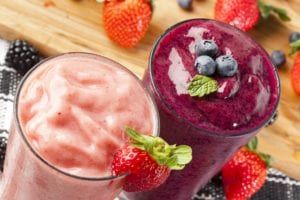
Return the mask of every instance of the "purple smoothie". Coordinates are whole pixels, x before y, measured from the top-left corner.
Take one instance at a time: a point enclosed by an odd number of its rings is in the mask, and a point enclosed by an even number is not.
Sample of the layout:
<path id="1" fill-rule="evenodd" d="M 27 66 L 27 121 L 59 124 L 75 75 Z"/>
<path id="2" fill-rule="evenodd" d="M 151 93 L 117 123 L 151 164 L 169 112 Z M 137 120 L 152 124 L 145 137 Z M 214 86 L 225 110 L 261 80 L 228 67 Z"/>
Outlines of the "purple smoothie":
<path id="1" fill-rule="evenodd" d="M 191 145 L 193 149 L 193 158 L 192 163 L 182 171 L 173 171 L 170 177 L 165 184 L 158 188 L 149 192 L 129 194 L 131 200 L 188 200 L 216 174 L 230 157 L 265 125 L 273 115 L 278 103 L 280 93 L 278 75 L 265 50 L 246 34 L 228 25 L 211 20 L 195 19 L 177 24 L 166 32 L 157 42 L 152 52 L 149 69 L 144 78 L 146 84 L 155 97 L 160 112 L 161 122 L 161 136 L 171 143 Z M 216 74 L 212 77 L 218 81 L 219 88 L 217 92 L 202 98 L 192 98 L 187 93 L 188 82 L 197 74 L 194 64 L 196 59 L 195 47 L 202 39 L 213 39 L 219 47 L 219 55 L 230 54 L 238 61 L 238 72 L 232 77 L 221 77 Z"/>

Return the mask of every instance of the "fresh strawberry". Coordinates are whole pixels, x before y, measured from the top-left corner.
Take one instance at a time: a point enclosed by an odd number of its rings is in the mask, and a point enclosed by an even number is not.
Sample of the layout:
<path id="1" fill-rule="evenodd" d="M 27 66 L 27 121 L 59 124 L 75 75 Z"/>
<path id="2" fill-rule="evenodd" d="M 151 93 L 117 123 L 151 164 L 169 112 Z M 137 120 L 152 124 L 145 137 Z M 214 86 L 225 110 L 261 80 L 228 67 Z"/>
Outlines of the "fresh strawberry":
<path id="1" fill-rule="evenodd" d="M 150 0 L 104 0 L 103 14 L 104 26 L 107 33 L 110 39 L 122 46 L 128 48 L 135 46 L 139 41 L 143 38 L 147 31 L 151 20 L 152 14 L 152 6 Z"/>
<path id="2" fill-rule="evenodd" d="M 125 184 L 123 187 L 124 191 L 130 192 L 145 191 L 150 190 L 159 186 L 168 178 L 171 170 L 181 170 L 192 160 L 192 151 L 190 147 L 185 145 L 168 145 L 162 138 L 150 136 L 140 134 L 133 129 L 127 128 L 125 133 L 130 137 L 131 141 L 115 153 L 112 164 L 112 172 L 116 175 L 128 174 L 125 179 Z"/>
<path id="3" fill-rule="evenodd" d="M 269 5 L 260 0 L 217 0 L 215 7 L 215 19 L 228 23 L 244 31 L 247 31 L 251 29 L 259 22 L 260 16 L 264 19 L 268 18 L 272 13 L 277 14 L 280 19 L 284 21 L 289 21 L 290 19 L 287 14 L 286 10 Z"/>
<path id="4" fill-rule="evenodd" d="M 256 143 L 256 144 L 252 145 L 248 145 L 248 147 L 241 148 L 225 166 L 223 167 L 222 172 L 223 183 L 225 194 L 227 200 L 245 200 L 250 198 L 254 194 L 261 189 L 265 182 L 267 173 L 267 168 L 270 160 L 270 156 L 260 153 L 255 152 L 254 149 L 256 149 L 257 144 L 257 139 L 256 138 L 250 143 Z"/>
<path id="5" fill-rule="evenodd" d="M 300 53 L 298 53 L 295 59 L 293 69 L 292 67 L 291 76 L 292 85 L 296 93 L 300 95 Z"/>
<path id="6" fill-rule="evenodd" d="M 215 7 L 215 19 L 228 23 L 242 30 L 247 31 L 249 30 L 258 22 L 259 18 L 259 8 L 257 2 L 257 0 L 217 0 Z"/>

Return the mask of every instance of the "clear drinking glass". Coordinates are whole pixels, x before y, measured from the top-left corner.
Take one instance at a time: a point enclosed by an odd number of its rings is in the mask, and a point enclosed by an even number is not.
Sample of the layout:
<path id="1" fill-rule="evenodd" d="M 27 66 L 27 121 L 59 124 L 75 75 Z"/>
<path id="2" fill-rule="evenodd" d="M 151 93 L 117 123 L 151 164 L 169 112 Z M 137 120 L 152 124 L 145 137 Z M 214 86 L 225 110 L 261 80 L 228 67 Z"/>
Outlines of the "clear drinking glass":
<path id="1" fill-rule="evenodd" d="M 193 150 L 193 161 L 182 171 L 173 171 L 165 184 L 156 189 L 148 192 L 136 193 L 127 193 L 128 198 L 132 200 L 190 200 L 199 189 L 206 185 L 209 180 L 220 171 L 221 168 L 226 162 L 241 146 L 245 144 L 262 128 L 266 125 L 275 113 L 279 101 L 280 89 L 279 78 L 275 66 L 272 71 L 277 89 L 276 94 L 276 104 L 273 110 L 268 113 L 268 117 L 263 123 L 259 124 L 253 129 L 235 134 L 217 134 L 211 131 L 198 127 L 176 113 L 171 107 L 158 89 L 153 72 L 154 67 L 153 62 L 156 51 L 161 42 L 165 37 L 178 27 L 187 25 L 189 23 L 206 23 L 217 24 L 228 31 L 233 31 L 243 38 L 237 38 L 238 39 L 250 38 L 242 32 L 232 27 L 213 20 L 199 19 L 193 19 L 176 24 L 171 27 L 158 39 L 153 48 L 150 56 L 149 67 L 144 76 L 143 81 L 155 98 L 159 111 L 161 122 L 160 136 L 172 144 L 186 144 L 191 146 Z M 269 64 L 271 63 L 267 53 L 258 45 L 256 46 L 262 50 L 262 56 L 264 56 Z M 168 40 L 170 43 L 180 41 L 179 37 L 177 41 Z M 252 38 L 251 42 L 256 43 Z"/>
<path id="2" fill-rule="evenodd" d="M 41 64 L 61 57 L 78 56 L 92 57 L 94 59 L 104 59 L 112 64 L 122 68 L 138 80 L 134 74 L 119 64 L 107 58 L 93 54 L 81 53 L 68 53 L 43 60 L 42 62 L 38 64 L 29 72 L 24 77 L 19 86 L 14 103 L 14 110 L 13 121 L 7 147 L 4 169 L 0 182 L 0 199 L 3 200 L 112 200 L 116 198 L 122 190 L 123 182 L 126 175 L 119 176 L 97 177 L 82 177 L 70 174 L 57 168 L 45 159 L 35 150 L 27 139 L 21 127 L 18 115 L 18 103 L 23 100 L 20 97 L 20 92 L 24 83 L 33 71 L 38 68 Z M 159 122 L 158 113 L 150 95 L 143 86 L 145 92 L 152 103 L 154 111 L 155 122 L 154 135 L 158 135 L 159 131 Z"/>

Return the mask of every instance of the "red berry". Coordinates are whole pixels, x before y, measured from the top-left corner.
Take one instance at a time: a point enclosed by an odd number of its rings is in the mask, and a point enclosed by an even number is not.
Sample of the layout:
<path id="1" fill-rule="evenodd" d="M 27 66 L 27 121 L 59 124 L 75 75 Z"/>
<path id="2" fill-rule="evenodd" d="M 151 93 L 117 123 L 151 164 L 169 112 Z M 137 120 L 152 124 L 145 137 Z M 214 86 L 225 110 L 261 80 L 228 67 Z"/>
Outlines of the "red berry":
<path id="1" fill-rule="evenodd" d="M 151 20 L 152 14 L 152 8 L 150 0 L 105 0 L 103 10 L 103 14 L 104 26 L 107 33 L 110 39 L 122 46 L 129 48 L 134 46 L 143 38 L 147 31 Z"/>
<path id="2" fill-rule="evenodd" d="M 113 172 L 117 175 L 121 175 L 127 173 L 129 173 L 125 179 L 125 184 L 123 187 L 124 190 L 128 192 L 146 191 L 157 187 L 163 183 L 168 177 L 170 173 L 170 169 L 166 166 L 159 165 L 147 152 L 131 146 L 127 144 L 125 147 L 117 151 L 115 155 L 113 160 L 112 167 Z"/>
<path id="3" fill-rule="evenodd" d="M 296 56 L 295 60 L 294 65 L 291 72 L 291 77 L 292 85 L 296 93 L 300 95 L 300 53 Z"/>
<path id="4" fill-rule="evenodd" d="M 215 19 L 223 22 L 228 23 L 244 31 L 247 31 L 251 29 L 258 21 L 260 17 L 260 13 L 258 5 L 257 0 L 217 0 L 215 7 Z"/>
<path id="5" fill-rule="evenodd" d="M 227 200 L 244 200 L 248 199 L 259 190 L 264 184 L 266 179 L 267 171 L 267 167 L 266 162 L 262 160 L 258 154 L 245 148 L 240 149 L 230 161 L 223 167 L 222 172 L 223 184 L 225 193 Z"/>

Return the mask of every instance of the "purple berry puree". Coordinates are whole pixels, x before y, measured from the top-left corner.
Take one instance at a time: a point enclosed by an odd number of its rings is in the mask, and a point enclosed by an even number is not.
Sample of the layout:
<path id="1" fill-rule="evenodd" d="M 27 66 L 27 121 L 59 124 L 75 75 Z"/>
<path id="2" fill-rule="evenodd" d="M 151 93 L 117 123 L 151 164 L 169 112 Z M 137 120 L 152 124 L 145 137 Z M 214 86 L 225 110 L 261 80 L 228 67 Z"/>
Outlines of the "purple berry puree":
<path id="1" fill-rule="evenodd" d="M 252 137 L 269 121 L 277 107 L 279 96 L 279 82 L 276 70 L 272 64 L 267 53 L 252 39 L 244 33 L 228 25 L 211 20 L 199 19 L 194 19 L 176 25 L 167 31 L 156 44 L 151 55 L 150 66 L 144 77 L 144 81 L 154 96 L 160 112 L 161 124 L 161 136 L 171 143 L 190 145 L 193 149 L 193 161 L 182 171 L 173 171 L 167 182 L 158 188 L 148 192 L 129 194 L 130 199 L 135 200 L 188 200 L 216 174 L 233 154 Z M 215 41 L 219 48 L 218 56 L 230 53 L 238 63 L 238 71 L 233 77 L 222 77 L 216 74 L 212 76 L 218 83 L 219 87 L 218 91 L 205 97 L 190 97 L 187 92 L 188 82 L 198 73 L 194 66 L 196 57 L 194 48 L 201 39 L 211 39 Z"/>

